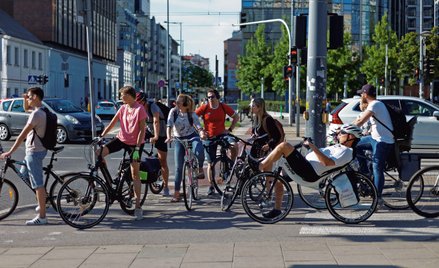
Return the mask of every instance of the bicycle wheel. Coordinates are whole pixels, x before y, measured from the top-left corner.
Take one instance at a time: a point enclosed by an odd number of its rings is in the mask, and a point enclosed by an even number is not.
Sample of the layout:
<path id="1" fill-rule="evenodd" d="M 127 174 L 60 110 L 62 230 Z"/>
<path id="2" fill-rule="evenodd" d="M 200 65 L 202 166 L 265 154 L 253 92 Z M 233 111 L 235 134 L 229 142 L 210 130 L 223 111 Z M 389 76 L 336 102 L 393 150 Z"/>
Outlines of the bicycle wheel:
<path id="1" fill-rule="evenodd" d="M 317 190 L 309 187 L 303 186 L 302 186 L 298 184 L 297 187 L 298 193 L 300 197 L 304 202 L 304 203 L 313 208 L 318 209 L 325 209 L 326 205 L 324 196 L 324 192 L 321 190 Z"/>
<path id="2" fill-rule="evenodd" d="M 391 209 L 407 209 L 409 206 L 406 199 L 408 182 L 402 181 L 398 176 L 398 174 L 390 174 L 387 172 L 385 172 L 385 181 L 382 194 L 382 198 L 386 206 Z"/>
<path id="3" fill-rule="evenodd" d="M 156 194 L 160 194 L 164 187 L 164 183 L 162 175 L 161 170 L 159 170 L 158 176 L 156 181 L 151 183 L 149 183 L 149 187 L 152 193 Z"/>
<path id="4" fill-rule="evenodd" d="M 330 213 L 335 219 L 348 224 L 355 224 L 367 220 L 374 212 L 377 205 L 377 194 L 376 189 L 372 181 L 360 173 L 353 171 L 355 172 L 348 172 L 337 175 L 332 181 L 337 180 L 342 175 L 347 175 L 352 185 L 353 190 L 356 195 L 358 201 L 356 204 L 346 207 L 342 207 L 335 186 L 331 183 L 328 184 L 325 193 L 325 197 L 326 205 Z M 338 198 L 334 199 L 335 195 Z"/>
<path id="5" fill-rule="evenodd" d="M 1 220 L 7 217 L 15 210 L 18 203 L 19 197 L 19 195 L 16 187 L 12 182 L 7 179 L 1 179 L 0 177 L 0 220 Z"/>
<path id="6" fill-rule="evenodd" d="M 238 180 L 237 176 L 232 176 L 231 180 L 226 184 L 222 193 L 220 206 L 222 211 L 228 211 L 231 207 L 239 194 L 243 184 L 241 180 Z"/>
<path id="7" fill-rule="evenodd" d="M 183 197 L 186 209 L 189 211 L 192 210 L 193 197 L 193 193 L 191 185 L 192 177 L 192 169 L 186 161 L 183 166 L 183 171 L 182 175 L 183 185 L 182 184 L 183 190 Z"/>
<path id="8" fill-rule="evenodd" d="M 407 200 L 409 205 L 415 213 L 421 216 L 428 218 L 434 218 L 439 216 L 439 166 L 430 166 L 422 169 L 415 173 L 410 179 L 407 191 Z"/>
<path id="9" fill-rule="evenodd" d="M 218 193 L 222 193 L 223 189 L 225 186 L 224 182 L 227 178 L 226 163 L 223 162 L 221 158 L 223 157 L 219 156 L 217 158 L 212 165 L 211 170 L 211 175 L 212 183 L 215 189 Z"/>
<path id="10" fill-rule="evenodd" d="M 62 185 L 61 180 L 62 182 L 62 179 L 54 174 L 52 173 L 51 172 L 51 177 L 54 179 L 51 185 L 48 196 L 46 202 L 49 201 L 54 210 L 57 211 L 56 200 L 57 196 Z"/>
<path id="11" fill-rule="evenodd" d="M 105 217 L 108 212 L 110 204 L 110 200 L 107 188 L 101 180 L 91 176 L 85 175 L 79 175 L 67 180 L 60 188 L 57 199 L 57 203 L 58 211 L 63 221 L 74 228 L 83 229 L 90 228 L 100 223 Z"/>
<path id="12" fill-rule="evenodd" d="M 249 179 L 244 185 L 241 192 L 241 202 L 244 209 L 248 216 L 259 223 L 268 224 L 272 224 L 280 221 L 288 215 L 293 205 L 294 198 L 292 189 L 289 183 L 282 177 L 280 175 L 276 176 L 271 172 L 265 172 L 256 175 Z M 271 185 L 275 182 L 274 186 Z M 280 209 L 275 209 L 277 207 Z"/>
<path id="13" fill-rule="evenodd" d="M 130 215 L 134 215 L 135 206 L 136 202 L 134 187 L 130 169 L 128 168 L 122 172 L 121 176 L 122 178 L 119 183 L 117 187 L 117 193 L 119 204 L 121 208 L 126 214 Z M 140 206 L 143 206 L 147 195 L 148 189 L 148 184 L 140 183 L 141 187 Z"/>

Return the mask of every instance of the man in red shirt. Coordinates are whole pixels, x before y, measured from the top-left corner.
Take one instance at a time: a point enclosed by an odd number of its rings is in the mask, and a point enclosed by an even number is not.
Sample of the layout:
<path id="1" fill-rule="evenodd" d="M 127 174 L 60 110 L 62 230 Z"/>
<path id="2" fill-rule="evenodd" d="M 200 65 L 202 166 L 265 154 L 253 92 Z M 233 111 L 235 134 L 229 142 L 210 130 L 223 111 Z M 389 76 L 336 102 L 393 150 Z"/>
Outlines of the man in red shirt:
<path id="1" fill-rule="evenodd" d="M 220 96 L 218 91 L 214 89 L 209 89 L 207 95 L 208 103 L 202 105 L 195 111 L 198 116 L 203 118 L 204 124 L 204 128 L 207 133 L 208 139 L 203 142 L 205 147 L 207 157 L 208 167 L 207 172 L 209 181 L 211 185 L 208 191 L 208 195 L 214 194 L 213 179 L 211 173 L 211 169 L 216 157 L 217 145 L 215 141 L 222 136 L 232 132 L 239 119 L 239 115 L 228 105 L 220 102 Z M 225 122 L 227 115 L 233 119 L 230 127 L 226 131 Z M 231 150 L 232 159 L 236 158 L 237 152 L 237 148 L 232 145 Z"/>

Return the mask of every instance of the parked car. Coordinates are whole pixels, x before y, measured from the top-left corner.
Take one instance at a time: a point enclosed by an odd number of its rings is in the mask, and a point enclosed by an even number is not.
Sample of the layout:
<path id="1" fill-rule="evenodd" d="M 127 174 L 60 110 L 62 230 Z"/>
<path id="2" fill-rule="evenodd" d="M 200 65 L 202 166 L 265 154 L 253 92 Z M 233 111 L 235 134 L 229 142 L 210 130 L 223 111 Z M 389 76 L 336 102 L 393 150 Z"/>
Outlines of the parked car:
<path id="1" fill-rule="evenodd" d="M 116 114 L 117 110 L 116 104 L 115 104 L 111 101 L 99 101 L 96 106 L 95 109 L 95 113 L 102 118 L 104 117 L 111 118 Z"/>
<path id="2" fill-rule="evenodd" d="M 69 141 L 82 141 L 86 139 L 91 139 L 91 114 L 74 105 L 70 100 L 55 98 L 45 98 L 43 101 L 43 105 L 58 116 L 57 137 L 57 143 L 63 144 Z M 0 141 L 9 140 L 11 136 L 19 134 L 24 127 L 30 114 L 24 111 L 23 102 L 23 98 L 13 98 L 0 100 Z M 98 116 L 96 116 L 96 125 L 97 135 L 102 133 L 104 126 Z"/>
<path id="3" fill-rule="evenodd" d="M 395 106 L 402 109 L 408 120 L 414 116 L 417 116 L 417 123 L 414 129 L 412 145 L 413 148 L 439 148 L 439 140 L 436 135 L 439 133 L 439 106 L 429 101 L 414 97 L 390 95 L 388 96 L 378 96 L 377 99 L 389 105 Z M 338 127 L 343 124 L 353 122 L 358 116 L 360 112 L 359 104 L 360 98 L 356 97 L 356 98 L 343 99 L 341 103 L 330 113 L 330 124 L 329 129 L 330 131 Z"/>
<path id="4" fill-rule="evenodd" d="M 124 104 L 122 100 L 117 100 L 116 103 L 117 110 L 118 109 Z"/>

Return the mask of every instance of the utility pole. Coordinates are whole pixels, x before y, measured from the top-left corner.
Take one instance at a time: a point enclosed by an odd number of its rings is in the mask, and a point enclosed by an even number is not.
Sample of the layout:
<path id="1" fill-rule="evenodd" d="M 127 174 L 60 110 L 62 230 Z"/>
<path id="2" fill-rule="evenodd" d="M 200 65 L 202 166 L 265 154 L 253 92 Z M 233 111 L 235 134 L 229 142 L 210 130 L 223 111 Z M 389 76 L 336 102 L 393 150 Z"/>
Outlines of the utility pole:
<path id="1" fill-rule="evenodd" d="M 170 92 L 171 94 L 170 85 L 170 54 L 170 46 L 169 42 L 170 37 L 169 24 L 169 0 L 167 0 L 167 18 L 166 22 L 167 26 L 166 41 L 166 81 L 165 85 L 167 90 L 167 100 L 166 102 L 169 107 L 170 107 Z M 163 97 L 162 95 L 161 98 Z"/>
<path id="2" fill-rule="evenodd" d="M 308 50 L 307 86 L 307 94 L 306 98 L 307 104 L 307 110 L 309 117 L 309 119 L 306 125 L 306 135 L 312 137 L 317 147 L 323 147 L 325 142 L 326 130 L 322 120 L 322 115 L 324 108 L 322 105 L 325 94 L 326 84 L 327 64 L 326 60 L 327 52 L 327 37 L 326 33 L 327 25 L 327 0 L 309 0 L 309 27 Z"/>
<path id="3" fill-rule="evenodd" d="M 423 0 L 420 0 L 420 4 L 419 6 L 420 10 L 419 17 L 419 24 L 420 26 L 419 30 L 420 42 L 419 61 L 419 71 L 420 69 L 419 76 L 419 98 L 423 99 L 424 97 L 423 91 L 424 83 L 424 72 L 423 67 L 424 47 L 424 38 L 422 34 L 423 30 Z"/>

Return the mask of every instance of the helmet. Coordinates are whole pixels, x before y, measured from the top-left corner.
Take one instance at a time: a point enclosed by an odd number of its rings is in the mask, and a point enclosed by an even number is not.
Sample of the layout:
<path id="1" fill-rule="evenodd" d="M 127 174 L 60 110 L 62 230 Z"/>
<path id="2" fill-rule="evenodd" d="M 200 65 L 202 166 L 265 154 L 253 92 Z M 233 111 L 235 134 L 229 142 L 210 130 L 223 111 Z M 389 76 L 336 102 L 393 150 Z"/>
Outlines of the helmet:
<path id="1" fill-rule="evenodd" d="M 146 101 L 146 94 L 143 92 L 139 92 L 137 93 L 136 94 L 136 101 L 139 102 Z"/>
<path id="2" fill-rule="evenodd" d="M 354 135 L 356 138 L 360 138 L 362 136 L 362 132 L 361 128 L 353 124 L 346 124 L 341 127 L 340 131 L 350 134 Z"/>

